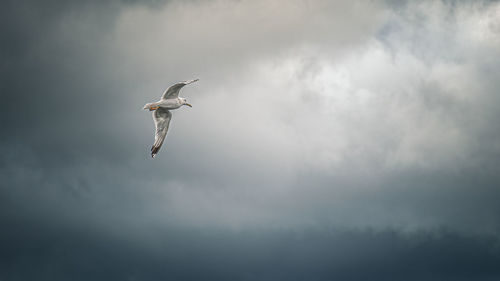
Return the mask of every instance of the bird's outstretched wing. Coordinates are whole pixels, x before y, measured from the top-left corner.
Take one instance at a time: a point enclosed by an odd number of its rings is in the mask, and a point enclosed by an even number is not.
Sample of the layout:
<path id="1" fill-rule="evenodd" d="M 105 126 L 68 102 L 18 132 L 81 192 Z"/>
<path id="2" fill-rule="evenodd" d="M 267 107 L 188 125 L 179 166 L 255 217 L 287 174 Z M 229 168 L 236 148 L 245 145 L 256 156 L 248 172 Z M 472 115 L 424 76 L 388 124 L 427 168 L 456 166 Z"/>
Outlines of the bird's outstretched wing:
<path id="1" fill-rule="evenodd" d="M 193 83 L 199 80 L 200 79 L 195 79 L 193 80 L 185 81 L 177 83 L 171 86 L 166 90 L 165 91 L 162 96 L 162 99 L 168 99 L 177 98 L 179 94 L 180 89 L 186 85 Z"/>
<path id="2" fill-rule="evenodd" d="M 168 110 L 163 108 L 159 108 L 153 112 L 153 117 L 155 124 L 156 130 L 154 143 L 151 149 L 151 155 L 153 159 L 160 149 L 166 137 L 172 115 L 172 113 Z"/>

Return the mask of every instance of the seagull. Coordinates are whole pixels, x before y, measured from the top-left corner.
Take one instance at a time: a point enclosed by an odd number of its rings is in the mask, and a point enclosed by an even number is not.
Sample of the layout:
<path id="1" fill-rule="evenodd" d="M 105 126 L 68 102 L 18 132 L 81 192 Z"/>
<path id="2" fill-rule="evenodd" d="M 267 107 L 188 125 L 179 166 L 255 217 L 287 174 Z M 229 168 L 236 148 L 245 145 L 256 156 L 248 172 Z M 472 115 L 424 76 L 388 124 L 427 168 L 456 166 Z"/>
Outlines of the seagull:
<path id="1" fill-rule="evenodd" d="M 152 113 L 156 129 L 155 136 L 155 140 L 153 145 L 151 148 L 151 156 L 154 158 L 158 153 L 165 139 L 169 126 L 170 121 L 172 116 L 171 110 L 179 108 L 184 105 L 191 107 L 193 106 L 187 102 L 186 98 L 179 97 L 179 92 L 181 88 L 187 85 L 195 82 L 200 79 L 195 79 L 193 80 L 179 82 L 169 87 L 163 94 L 160 100 L 156 102 L 152 103 L 147 103 L 143 109 L 149 109 L 149 111 L 155 111 Z"/>

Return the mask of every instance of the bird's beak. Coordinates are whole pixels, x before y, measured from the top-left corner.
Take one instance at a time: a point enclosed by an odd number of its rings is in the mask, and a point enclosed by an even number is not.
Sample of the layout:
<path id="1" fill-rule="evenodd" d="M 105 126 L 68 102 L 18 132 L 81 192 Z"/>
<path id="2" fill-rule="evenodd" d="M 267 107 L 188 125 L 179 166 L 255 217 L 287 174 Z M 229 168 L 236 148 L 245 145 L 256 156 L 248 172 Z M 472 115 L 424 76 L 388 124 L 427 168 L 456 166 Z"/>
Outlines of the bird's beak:
<path id="1" fill-rule="evenodd" d="M 186 84 L 190 84 L 198 81 L 200 79 L 193 79 L 195 80 L 191 80 L 186 83 Z"/>
<path id="2" fill-rule="evenodd" d="M 184 104 L 190 107 L 192 107 L 192 105 L 188 103 Z"/>

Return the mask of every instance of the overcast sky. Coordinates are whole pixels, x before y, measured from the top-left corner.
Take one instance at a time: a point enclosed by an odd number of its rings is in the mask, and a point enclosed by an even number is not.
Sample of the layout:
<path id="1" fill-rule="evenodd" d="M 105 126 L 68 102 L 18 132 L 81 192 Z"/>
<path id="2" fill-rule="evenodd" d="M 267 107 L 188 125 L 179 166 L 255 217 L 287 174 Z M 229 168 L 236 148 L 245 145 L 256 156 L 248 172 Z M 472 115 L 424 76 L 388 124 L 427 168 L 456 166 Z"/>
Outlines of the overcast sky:
<path id="1" fill-rule="evenodd" d="M 299 0 L 129 1 L 13 1 L 3 1 L 0 12 L 1 132 L 0 145 L 0 280 L 305 280 L 496 280 L 500 279 L 500 24 L 500 3 L 484 1 L 314 1 Z M 149 151 L 155 135 L 151 114 L 141 109 L 145 103 L 157 101 L 164 89 L 179 80 L 201 79 L 180 92 L 194 107 L 175 110 L 167 138 L 157 158 L 151 159 Z"/>

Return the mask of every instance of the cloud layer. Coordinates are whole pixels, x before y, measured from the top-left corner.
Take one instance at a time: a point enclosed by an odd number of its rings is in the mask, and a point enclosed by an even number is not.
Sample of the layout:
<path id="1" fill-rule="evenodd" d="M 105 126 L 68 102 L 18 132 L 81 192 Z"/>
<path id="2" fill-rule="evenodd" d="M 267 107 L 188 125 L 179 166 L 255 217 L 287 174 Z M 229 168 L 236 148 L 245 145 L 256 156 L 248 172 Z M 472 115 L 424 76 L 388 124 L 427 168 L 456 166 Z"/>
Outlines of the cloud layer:
<path id="1" fill-rule="evenodd" d="M 497 278 L 499 218 L 499 126 L 500 4 L 492 2 L 426 1 L 420 3 L 303 1 L 135 1 L 43 3 L 9 2 L 2 18 L 2 99 L 5 105 L 0 117 L 4 130 L 0 143 L 0 221 L 1 229 L 0 280 L 42 279 L 105 280 L 209 279 L 214 280 L 332 280 L 385 280 L 394 276 L 407 280 L 487 280 Z M 195 107 L 175 111 L 167 140 L 157 159 L 149 159 L 148 149 L 153 139 L 151 115 L 141 110 L 143 104 L 156 100 L 171 82 L 199 77 L 201 81 L 180 91 Z"/>

